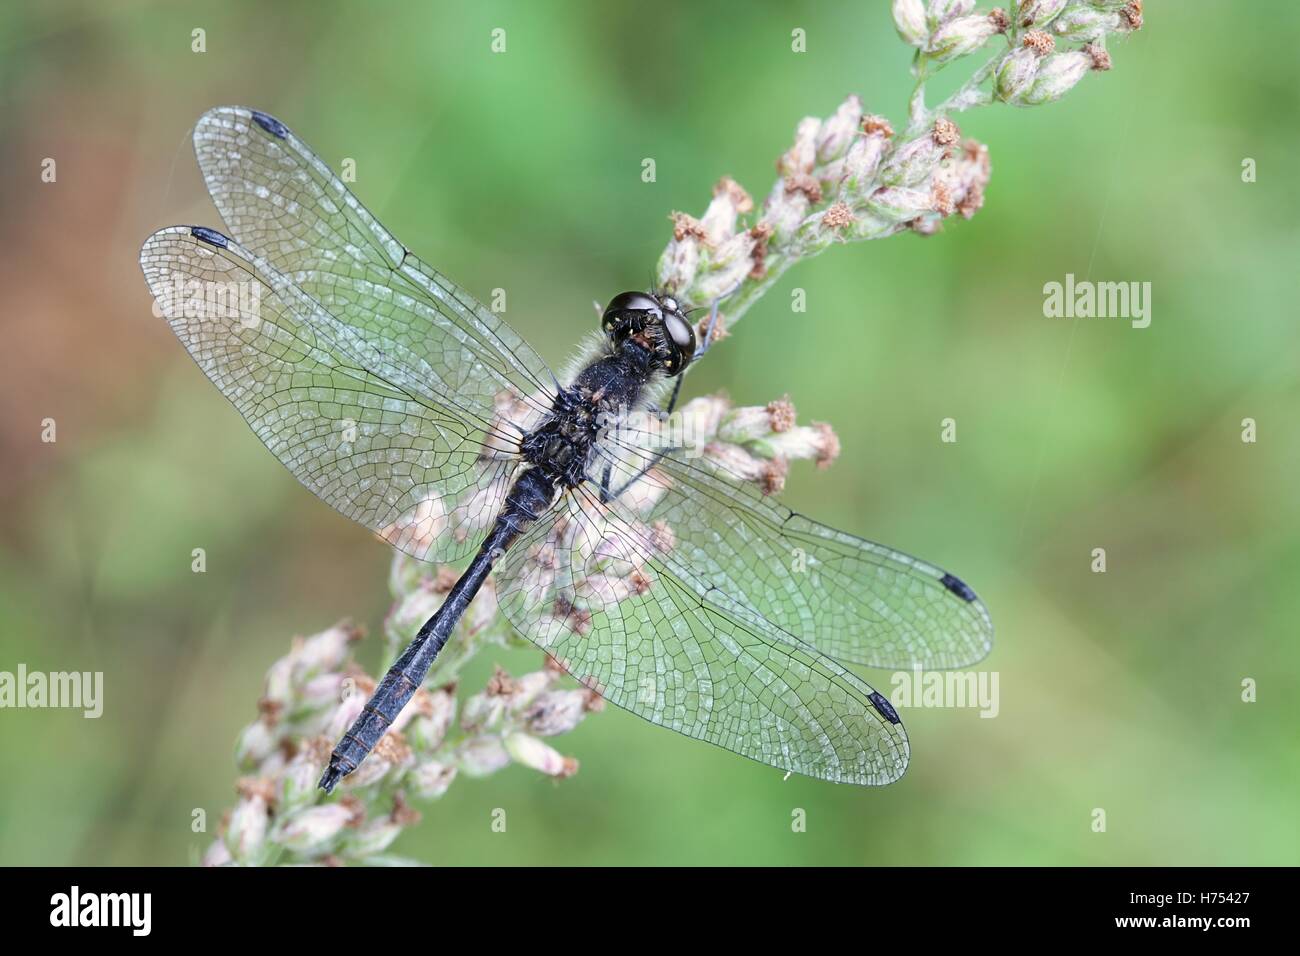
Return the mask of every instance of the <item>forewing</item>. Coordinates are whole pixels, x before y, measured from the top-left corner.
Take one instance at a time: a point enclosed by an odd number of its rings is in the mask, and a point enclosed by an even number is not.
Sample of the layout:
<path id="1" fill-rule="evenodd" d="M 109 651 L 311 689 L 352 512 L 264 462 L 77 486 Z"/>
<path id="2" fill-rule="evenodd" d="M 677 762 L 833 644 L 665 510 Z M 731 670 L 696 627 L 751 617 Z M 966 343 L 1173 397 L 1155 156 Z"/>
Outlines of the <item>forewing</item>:
<path id="1" fill-rule="evenodd" d="M 894 669 L 967 667 L 984 658 L 992 646 L 993 626 L 986 607 L 964 582 L 942 569 L 898 551 L 828 527 L 781 505 L 751 480 L 729 472 L 721 460 L 680 448 L 663 458 L 625 494 L 648 522 L 659 522 L 672 532 L 679 560 L 693 568 L 704 579 L 742 600 L 782 630 L 838 661 Z M 611 486 L 628 482 L 649 460 L 646 449 L 665 445 L 660 435 L 649 429 L 639 432 L 626 430 L 605 444 L 603 455 L 612 465 Z"/>
<path id="2" fill-rule="evenodd" d="M 477 403 L 428 391 L 419 380 L 420 370 L 406 349 L 382 350 L 314 300 L 282 273 L 218 233 L 196 226 L 161 229 L 145 242 L 140 260 L 156 306 L 198 365 L 236 407 L 263 442 L 312 493 L 413 556 L 430 561 L 452 561 L 471 550 L 498 511 L 517 460 L 499 450 L 517 443 L 519 435 Z"/>
<path id="3" fill-rule="evenodd" d="M 781 769 L 835 782 L 882 786 L 898 778 L 905 771 L 909 752 L 906 734 L 891 704 L 858 677 L 814 649 L 781 632 L 759 614 L 708 579 L 707 572 L 694 567 L 622 501 L 601 506 L 592 490 L 582 486 L 560 500 L 560 519 L 535 524 L 500 561 L 497 571 L 499 605 L 516 629 L 549 653 L 570 673 L 611 702 L 651 722 Z"/>
<path id="4" fill-rule="evenodd" d="M 300 289 L 335 315 L 344 316 L 359 335 L 381 349 L 402 348 L 418 362 L 413 367 L 435 392 L 456 394 L 462 403 L 489 409 L 501 392 L 514 393 L 544 412 L 554 381 L 541 357 L 505 322 L 482 306 L 472 295 L 416 258 L 355 198 L 341 179 L 283 124 L 269 115 L 240 107 L 218 107 L 201 116 L 194 133 L 196 155 L 210 194 L 235 241 L 293 280 Z"/>

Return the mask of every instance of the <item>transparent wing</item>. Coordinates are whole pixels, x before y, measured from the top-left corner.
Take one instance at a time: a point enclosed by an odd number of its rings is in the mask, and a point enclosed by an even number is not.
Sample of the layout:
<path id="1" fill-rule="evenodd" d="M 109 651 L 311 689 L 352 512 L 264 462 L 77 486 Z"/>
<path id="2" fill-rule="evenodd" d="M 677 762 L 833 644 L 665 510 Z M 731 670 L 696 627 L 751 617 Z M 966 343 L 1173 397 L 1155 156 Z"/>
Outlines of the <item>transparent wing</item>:
<path id="1" fill-rule="evenodd" d="M 477 400 L 430 390 L 409 350 L 392 344 L 384 350 L 319 304 L 286 276 L 220 234 L 206 228 L 177 226 L 159 231 L 147 240 L 139 257 L 159 315 L 165 318 L 196 362 L 243 415 L 260 439 L 310 490 L 340 512 L 377 532 L 394 546 L 426 561 L 451 561 L 471 551 L 499 510 L 517 460 L 510 452 L 523 432 Z"/>
<path id="2" fill-rule="evenodd" d="M 550 403 L 540 396 L 553 391 L 554 378 L 538 354 L 500 318 L 483 307 L 473 296 L 419 260 L 383 227 L 324 162 L 284 124 L 264 113 L 240 107 L 218 107 L 202 115 L 193 133 L 196 155 L 210 194 L 234 239 L 255 256 L 260 257 L 381 351 L 402 348 L 431 391 L 457 395 L 462 403 L 489 409 L 502 391 L 518 394 L 542 413 Z"/>
<path id="3" fill-rule="evenodd" d="M 582 485 L 557 503 L 559 519 L 535 524 L 497 564 L 499 605 L 515 627 L 552 655 L 571 674 L 615 704 L 659 725 L 778 768 L 834 782 L 883 786 L 905 771 L 909 753 L 906 735 L 891 704 L 858 677 L 813 648 L 799 642 L 709 579 L 706 566 L 698 569 L 666 540 L 662 526 L 648 525 L 622 500 L 602 505 L 593 489 Z"/>
<path id="4" fill-rule="evenodd" d="M 984 658 L 992 646 L 993 624 L 985 606 L 963 581 L 938 567 L 889 548 L 828 527 L 779 504 L 753 482 L 729 473 L 719 461 L 681 448 L 659 459 L 652 450 L 670 447 L 657 428 L 623 428 L 606 442 L 600 459 L 611 466 L 611 487 L 624 485 L 650 464 L 654 464 L 625 494 L 648 522 L 661 524 L 673 534 L 676 555 L 706 580 L 742 600 L 773 624 L 838 661 L 892 669 L 968 667 Z"/>

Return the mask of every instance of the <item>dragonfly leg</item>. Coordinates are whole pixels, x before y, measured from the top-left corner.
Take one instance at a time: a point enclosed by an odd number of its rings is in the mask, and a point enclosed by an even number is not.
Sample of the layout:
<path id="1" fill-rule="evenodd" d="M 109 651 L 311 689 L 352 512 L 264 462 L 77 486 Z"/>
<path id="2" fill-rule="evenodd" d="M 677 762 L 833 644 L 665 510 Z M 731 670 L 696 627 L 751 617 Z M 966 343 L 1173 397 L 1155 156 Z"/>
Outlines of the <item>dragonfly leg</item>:
<path id="1" fill-rule="evenodd" d="M 701 342 L 697 348 L 692 361 L 703 356 L 708 350 L 711 344 L 718 317 L 718 307 L 723 298 L 731 292 L 717 298 L 711 304 L 710 317 Z"/>
<path id="2" fill-rule="evenodd" d="M 610 484 L 612 472 L 612 462 L 606 463 L 606 465 L 600 485 L 600 500 L 602 504 L 606 503 L 611 500 L 610 489 Z"/>
<path id="3" fill-rule="evenodd" d="M 720 302 L 734 291 L 735 289 L 715 298 L 710 308 L 710 316 L 701 341 L 693 355 L 692 362 L 702 357 L 708 350 L 712 342 L 718 318 L 718 309 Z M 670 415 L 675 408 L 680 394 L 684 375 L 678 375 L 664 415 Z"/>
<path id="4" fill-rule="evenodd" d="M 674 446 L 657 452 L 649 464 L 642 468 L 616 491 L 610 492 L 608 486 L 611 465 L 607 465 L 604 482 L 602 486 L 602 503 L 617 499 L 629 490 L 633 485 L 644 477 L 668 455 L 676 451 L 683 450 L 684 446 Z"/>
<path id="5" fill-rule="evenodd" d="M 682 385 L 683 375 L 678 374 L 675 384 L 665 411 L 660 413 L 660 417 L 664 418 L 672 414 L 678 400 Z"/>

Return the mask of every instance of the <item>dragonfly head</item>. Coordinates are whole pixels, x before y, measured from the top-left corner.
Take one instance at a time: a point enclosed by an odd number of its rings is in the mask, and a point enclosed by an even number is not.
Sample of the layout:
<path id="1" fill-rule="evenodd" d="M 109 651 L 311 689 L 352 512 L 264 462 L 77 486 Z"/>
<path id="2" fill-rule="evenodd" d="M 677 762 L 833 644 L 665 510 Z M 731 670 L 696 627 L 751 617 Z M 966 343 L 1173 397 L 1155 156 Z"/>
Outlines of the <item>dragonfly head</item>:
<path id="1" fill-rule="evenodd" d="M 649 351 L 654 365 L 670 377 L 680 374 L 693 359 L 696 345 L 694 329 L 682 310 L 681 303 L 672 296 L 653 292 L 623 292 L 613 298 L 603 312 L 602 329 L 617 349 L 630 339 Z"/>

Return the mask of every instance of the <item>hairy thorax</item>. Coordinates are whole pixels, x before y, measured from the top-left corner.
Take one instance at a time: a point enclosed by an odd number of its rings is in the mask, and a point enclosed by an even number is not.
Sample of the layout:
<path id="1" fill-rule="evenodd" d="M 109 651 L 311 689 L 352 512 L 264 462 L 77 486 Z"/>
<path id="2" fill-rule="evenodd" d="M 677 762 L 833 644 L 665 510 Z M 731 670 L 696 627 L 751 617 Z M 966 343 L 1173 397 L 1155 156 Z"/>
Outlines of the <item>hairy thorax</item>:
<path id="1" fill-rule="evenodd" d="M 554 484 L 561 487 L 575 487 L 586 478 L 589 460 L 601 429 L 639 404 L 650 375 L 647 352 L 637 345 L 629 343 L 617 352 L 598 358 L 580 370 L 572 385 L 559 389 L 547 419 L 523 437 L 521 444 L 521 456 L 540 471 Z"/>

